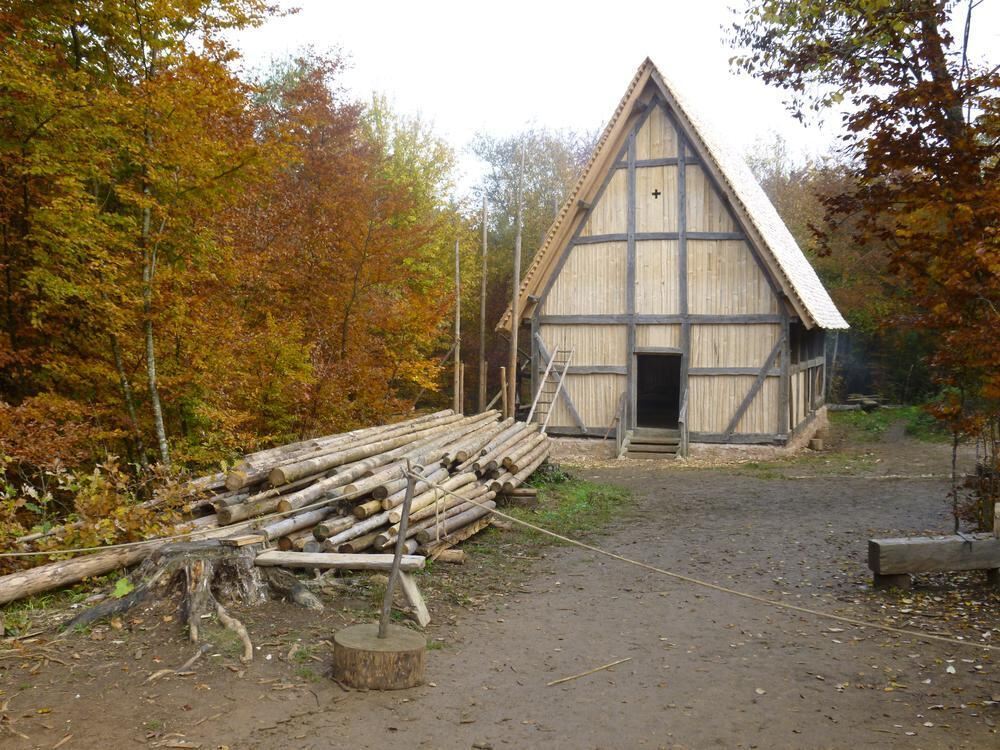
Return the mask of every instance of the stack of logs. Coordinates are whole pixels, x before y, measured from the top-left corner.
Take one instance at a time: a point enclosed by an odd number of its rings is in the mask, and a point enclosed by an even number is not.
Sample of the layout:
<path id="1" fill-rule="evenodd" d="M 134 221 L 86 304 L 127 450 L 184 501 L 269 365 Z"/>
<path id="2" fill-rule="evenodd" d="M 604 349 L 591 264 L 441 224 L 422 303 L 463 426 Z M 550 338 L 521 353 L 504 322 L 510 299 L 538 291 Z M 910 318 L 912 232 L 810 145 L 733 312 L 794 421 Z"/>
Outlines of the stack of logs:
<path id="1" fill-rule="evenodd" d="M 501 419 L 497 410 L 469 417 L 447 410 L 400 422 L 312 439 L 250 454 L 228 472 L 191 480 L 191 499 L 186 510 L 194 517 L 176 530 L 195 539 L 232 539 L 241 535 L 254 542 L 288 551 L 352 553 L 393 551 L 398 535 L 408 470 L 423 477 L 415 486 L 403 552 L 434 557 L 487 526 L 498 496 L 520 494 L 518 487 L 548 458 L 549 442 L 537 425 Z M 0 577 L 0 604 L 140 562 L 167 541 L 154 539 L 135 546 L 104 551 Z"/>
<path id="2" fill-rule="evenodd" d="M 216 492 L 198 501 L 191 510 L 212 515 L 220 527 L 280 512 L 288 515 L 254 524 L 247 530 L 283 550 L 350 553 L 393 551 L 397 540 L 407 482 L 406 469 L 423 477 L 415 486 L 404 547 L 405 553 L 431 556 L 486 527 L 496 496 L 514 491 L 548 457 L 548 440 L 536 425 L 504 420 L 494 411 L 468 417 L 446 410 L 395 424 L 375 427 L 284 446 L 247 457 L 224 477 L 214 477 L 204 489 Z"/>

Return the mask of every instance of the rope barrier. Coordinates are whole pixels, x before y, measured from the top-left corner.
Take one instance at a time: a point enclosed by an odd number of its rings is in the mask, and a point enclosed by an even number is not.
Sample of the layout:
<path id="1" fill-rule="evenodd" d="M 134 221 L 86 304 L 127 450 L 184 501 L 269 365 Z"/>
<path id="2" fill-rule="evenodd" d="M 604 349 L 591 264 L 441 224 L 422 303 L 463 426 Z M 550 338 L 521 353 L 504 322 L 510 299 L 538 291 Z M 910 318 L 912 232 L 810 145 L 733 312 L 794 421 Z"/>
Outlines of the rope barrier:
<path id="1" fill-rule="evenodd" d="M 822 618 L 829 619 L 863 628 L 868 627 L 902 635 L 991 651 L 1000 652 L 1000 647 L 956 638 L 900 628 L 827 612 L 779 601 L 740 591 L 638 561 L 565 536 L 492 508 L 494 514 L 512 522 L 572 545 L 615 560 L 694 585 L 770 606 Z M 483 503 L 463 497 L 464 501 L 483 507 Z M 449 490 L 440 488 L 445 493 L 460 497 Z"/>

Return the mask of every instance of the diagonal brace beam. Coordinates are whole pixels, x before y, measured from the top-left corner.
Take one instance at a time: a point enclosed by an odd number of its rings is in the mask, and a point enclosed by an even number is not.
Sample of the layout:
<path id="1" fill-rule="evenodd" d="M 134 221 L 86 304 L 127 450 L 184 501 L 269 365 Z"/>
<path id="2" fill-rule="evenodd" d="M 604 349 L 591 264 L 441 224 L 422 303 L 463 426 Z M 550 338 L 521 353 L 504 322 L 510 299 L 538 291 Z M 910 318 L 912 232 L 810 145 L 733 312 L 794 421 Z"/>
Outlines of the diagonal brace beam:
<path id="1" fill-rule="evenodd" d="M 756 378 L 749 391 L 737 409 L 730 421 L 724 433 L 727 437 L 733 434 L 739 422 L 746 412 L 755 397 L 759 393 L 766 378 L 770 372 L 782 348 L 784 338 L 780 337 L 759 371 Z"/>

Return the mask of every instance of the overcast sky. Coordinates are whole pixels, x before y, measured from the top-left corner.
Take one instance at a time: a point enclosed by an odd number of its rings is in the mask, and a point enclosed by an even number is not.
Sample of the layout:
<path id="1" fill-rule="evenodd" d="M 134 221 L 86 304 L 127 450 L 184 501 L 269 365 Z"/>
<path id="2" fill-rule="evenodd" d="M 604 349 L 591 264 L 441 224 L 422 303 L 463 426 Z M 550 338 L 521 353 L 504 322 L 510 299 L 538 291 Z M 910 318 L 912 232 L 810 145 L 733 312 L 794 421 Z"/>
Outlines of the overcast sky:
<path id="1" fill-rule="evenodd" d="M 835 141 L 838 122 L 832 117 L 823 125 L 802 126 L 783 109 L 780 94 L 753 79 L 732 73 L 728 60 L 733 53 L 723 39 L 735 6 L 742 7 L 745 0 L 622 0 L 598 3 L 588 0 L 505 0 L 487 3 L 474 0 L 384 0 L 346 3 L 333 0 L 300 0 L 282 5 L 300 7 L 298 14 L 269 21 L 263 28 L 239 34 L 235 41 L 251 65 L 286 57 L 307 44 L 321 50 L 340 48 L 352 64 L 344 82 L 354 95 L 367 99 L 373 91 L 386 95 L 398 111 L 422 117 L 460 153 L 466 187 L 476 181 L 477 164 L 466 149 L 477 130 L 497 135 L 513 134 L 527 125 L 592 130 L 603 127 L 643 58 L 648 54 L 669 79 L 743 151 L 779 132 L 796 156 L 826 152 Z M 972 49 L 985 54 L 1000 48 L 1000 0 L 986 0 L 977 11 Z"/>

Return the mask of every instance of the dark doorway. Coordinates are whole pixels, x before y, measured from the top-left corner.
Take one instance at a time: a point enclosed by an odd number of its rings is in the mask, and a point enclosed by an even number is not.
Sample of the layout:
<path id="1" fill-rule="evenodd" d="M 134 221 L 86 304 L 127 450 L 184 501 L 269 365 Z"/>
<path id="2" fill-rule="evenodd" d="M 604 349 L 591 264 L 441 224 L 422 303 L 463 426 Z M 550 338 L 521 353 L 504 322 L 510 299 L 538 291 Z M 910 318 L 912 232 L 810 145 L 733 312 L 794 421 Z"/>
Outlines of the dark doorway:
<path id="1" fill-rule="evenodd" d="M 637 362 L 636 423 L 638 427 L 646 427 L 676 429 L 678 425 L 680 393 L 680 376 L 681 354 L 637 354 L 636 358 Z"/>

